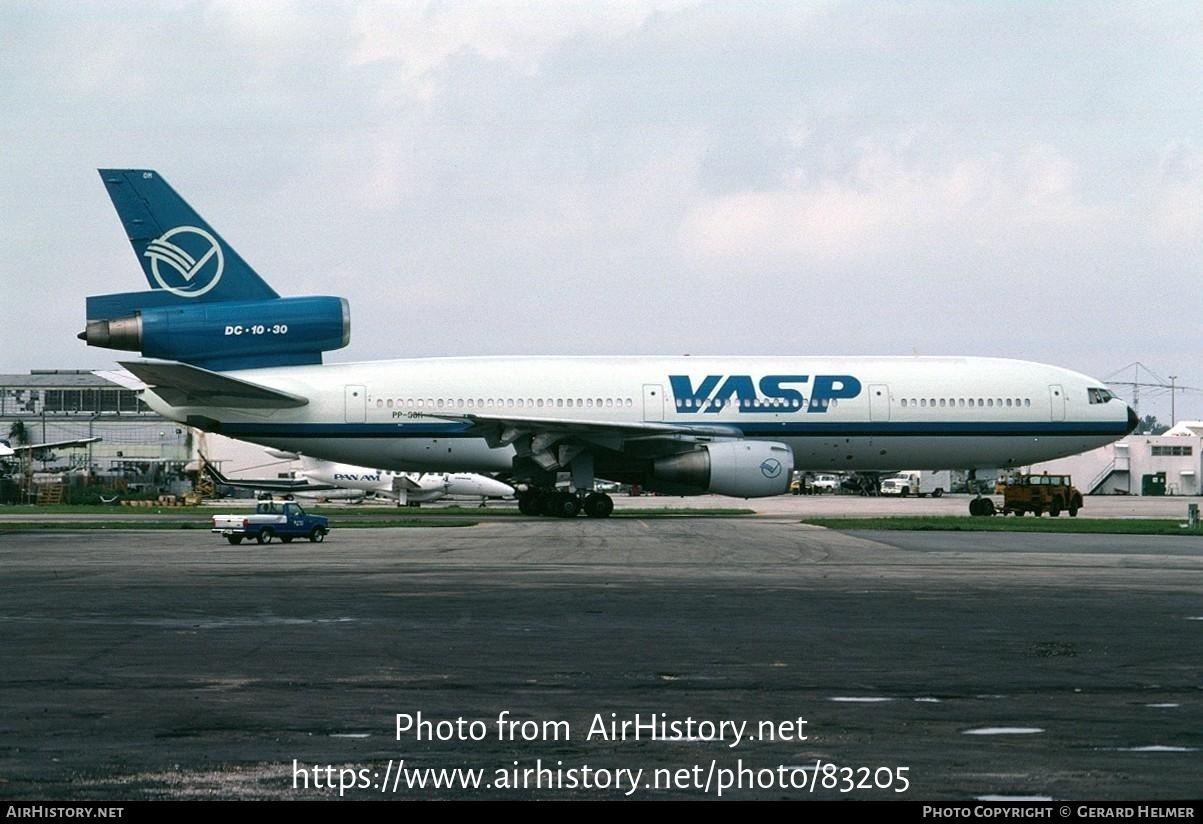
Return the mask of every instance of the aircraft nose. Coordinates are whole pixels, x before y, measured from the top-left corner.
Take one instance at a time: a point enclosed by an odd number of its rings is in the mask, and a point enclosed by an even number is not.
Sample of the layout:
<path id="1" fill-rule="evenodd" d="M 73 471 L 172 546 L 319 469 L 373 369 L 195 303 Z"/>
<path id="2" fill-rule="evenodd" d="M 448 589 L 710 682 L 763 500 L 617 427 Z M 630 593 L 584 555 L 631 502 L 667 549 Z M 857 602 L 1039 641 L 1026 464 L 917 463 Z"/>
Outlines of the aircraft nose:
<path id="1" fill-rule="evenodd" d="M 1127 431 L 1129 434 L 1135 430 L 1139 426 L 1140 420 L 1135 411 L 1129 406 L 1127 410 L 1128 414 L 1127 418 L 1128 426 Z"/>

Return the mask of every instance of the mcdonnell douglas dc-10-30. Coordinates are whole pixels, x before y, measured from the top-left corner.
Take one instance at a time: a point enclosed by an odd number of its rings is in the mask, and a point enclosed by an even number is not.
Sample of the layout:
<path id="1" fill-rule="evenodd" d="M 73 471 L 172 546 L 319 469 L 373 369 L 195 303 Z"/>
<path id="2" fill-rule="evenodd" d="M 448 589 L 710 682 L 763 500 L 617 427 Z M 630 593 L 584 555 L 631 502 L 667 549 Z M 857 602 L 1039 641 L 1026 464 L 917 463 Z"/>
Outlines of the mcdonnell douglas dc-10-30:
<path id="1" fill-rule="evenodd" d="M 79 335 L 91 345 L 138 352 L 147 359 L 122 363 L 145 384 L 144 402 L 171 420 L 266 446 L 347 463 L 402 471 L 499 473 L 524 490 L 519 505 L 529 514 L 608 516 L 614 502 L 594 487 L 600 477 L 666 493 L 761 497 L 786 492 L 792 470 L 871 470 L 913 466 L 940 468 L 1014 467 L 1090 450 L 1132 431 L 1136 415 L 1101 382 L 1080 373 L 1039 363 L 978 357 L 458 357 L 322 364 L 323 353 L 346 346 L 351 331 L 346 299 L 326 296 L 281 297 L 153 170 L 101 170 L 101 175 L 151 290 L 87 298 L 87 329 Z"/>

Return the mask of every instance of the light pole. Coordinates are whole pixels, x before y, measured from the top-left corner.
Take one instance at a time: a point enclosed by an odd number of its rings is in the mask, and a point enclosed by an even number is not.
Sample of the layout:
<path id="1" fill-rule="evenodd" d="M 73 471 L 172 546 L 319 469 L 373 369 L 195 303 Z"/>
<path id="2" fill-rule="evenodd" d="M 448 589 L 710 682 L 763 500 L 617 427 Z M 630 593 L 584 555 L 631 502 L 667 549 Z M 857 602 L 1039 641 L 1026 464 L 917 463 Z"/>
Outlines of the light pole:
<path id="1" fill-rule="evenodd" d="M 1171 428 L 1176 424 L 1175 399 L 1176 389 L 1175 383 L 1178 376 L 1173 375 L 1169 376 L 1171 383 Z"/>

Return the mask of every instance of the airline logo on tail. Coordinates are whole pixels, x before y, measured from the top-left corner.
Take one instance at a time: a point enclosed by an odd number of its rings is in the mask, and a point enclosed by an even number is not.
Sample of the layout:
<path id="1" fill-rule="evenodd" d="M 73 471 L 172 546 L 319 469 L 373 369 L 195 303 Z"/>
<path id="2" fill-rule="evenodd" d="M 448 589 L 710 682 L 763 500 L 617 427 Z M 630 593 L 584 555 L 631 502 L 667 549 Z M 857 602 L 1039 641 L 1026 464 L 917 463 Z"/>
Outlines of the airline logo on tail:
<path id="1" fill-rule="evenodd" d="M 157 283 L 165 290 L 183 298 L 195 298 L 205 294 L 215 287 L 220 280 L 224 267 L 224 259 L 221 246 L 211 233 L 193 226 L 180 226 L 169 230 L 155 240 L 151 241 L 143 254 L 151 260 L 150 269 Z M 165 276 L 163 269 L 164 265 L 168 270 Z"/>

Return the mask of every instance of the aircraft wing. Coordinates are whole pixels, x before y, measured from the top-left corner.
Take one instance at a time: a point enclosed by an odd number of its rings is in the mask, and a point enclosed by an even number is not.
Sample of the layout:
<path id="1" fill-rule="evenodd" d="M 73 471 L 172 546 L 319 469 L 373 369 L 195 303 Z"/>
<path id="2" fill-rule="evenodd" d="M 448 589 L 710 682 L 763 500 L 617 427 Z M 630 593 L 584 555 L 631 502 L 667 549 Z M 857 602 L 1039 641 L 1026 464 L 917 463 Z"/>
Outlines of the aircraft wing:
<path id="1" fill-rule="evenodd" d="M 424 412 L 422 417 L 432 417 L 469 423 L 473 426 L 471 432 L 488 438 L 491 431 L 499 435 L 497 446 L 511 443 L 523 434 L 544 433 L 580 437 L 584 439 L 614 440 L 623 441 L 636 439 L 645 440 L 663 438 L 680 439 L 676 436 L 698 436 L 732 438 L 743 438 L 743 432 L 735 426 L 711 425 L 684 425 L 655 422 L 621 422 L 555 418 L 469 414 L 461 415 L 433 415 Z"/>
<path id="2" fill-rule="evenodd" d="M 0 457 L 8 457 L 21 452 L 27 452 L 31 454 L 35 451 L 82 446 L 103 440 L 98 436 L 86 438 L 13 446 L 6 442 L 0 441 Z"/>
<path id="3" fill-rule="evenodd" d="M 465 422 L 471 425 L 470 432 L 484 438 L 492 448 L 515 443 L 519 455 L 527 455 L 545 469 L 567 466 L 574 456 L 584 450 L 595 448 L 622 452 L 636 445 L 643 454 L 664 455 L 688 450 L 699 440 L 742 438 L 744 433 L 736 427 L 717 425 L 683 425 L 655 422 L 624 422 L 554 418 L 471 414 L 456 416 L 432 416 L 426 412 L 425 416 Z"/>
<path id="4" fill-rule="evenodd" d="M 308 405 L 307 398 L 235 378 L 188 364 L 168 361 L 132 361 L 119 364 L 141 380 L 166 402 L 174 406 L 200 405 L 233 408 L 266 409 L 294 408 Z"/>
<path id="5" fill-rule="evenodd" d="M 405 474 L 398 474 L 393 476 L 393 482 L 395 490 L 418 491 L 422 490 L 422 486 L 419 482 Z"/>

